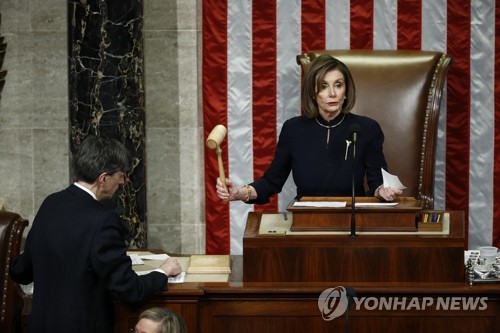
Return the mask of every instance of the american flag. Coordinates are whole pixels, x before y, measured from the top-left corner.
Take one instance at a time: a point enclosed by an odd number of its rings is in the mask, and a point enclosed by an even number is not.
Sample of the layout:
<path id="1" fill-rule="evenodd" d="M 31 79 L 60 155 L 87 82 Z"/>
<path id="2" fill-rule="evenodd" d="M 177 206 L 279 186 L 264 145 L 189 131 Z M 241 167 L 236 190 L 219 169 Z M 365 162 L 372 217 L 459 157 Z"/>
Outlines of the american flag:
<path id="1" fill-rule="evenodd" d="M 496 187 L 500 173 L 500 127 L 496 126 L 496 115 L 500 116 L 500 48 L 500 0 L 296 0 L 203 0 L 202 36 L 203 50 L 202 70 L 204 134 L 206 138 L 216 124 L 227 126 L 228 135 L 221 146 L 226 176 L 241 186 L 261 176 L 271 161 L 282 124 L 287 119 L 300 114 L 300 67 L 296 62 L 296 55 L 315 49 L 415 49 L 439 51 L 450 55 L 455 59 L 450 69 L 439 122 L 435 190 L 435 209 L 460 210 L 465 211 L 468 249 L 474 249 L 483 245 L 500 246 L 500 186 Z M 213 152 L 205 149 L 206 216 L 206 253 L 241 254 L 243 233 L 249 211 L 284 211 L 296 192 L 291 178 L 280 194 L 266 206 L 248 205 L 240 202 L 222 203 L 215 194 L 215 181 L 218 175 L 217 159 Z"/>

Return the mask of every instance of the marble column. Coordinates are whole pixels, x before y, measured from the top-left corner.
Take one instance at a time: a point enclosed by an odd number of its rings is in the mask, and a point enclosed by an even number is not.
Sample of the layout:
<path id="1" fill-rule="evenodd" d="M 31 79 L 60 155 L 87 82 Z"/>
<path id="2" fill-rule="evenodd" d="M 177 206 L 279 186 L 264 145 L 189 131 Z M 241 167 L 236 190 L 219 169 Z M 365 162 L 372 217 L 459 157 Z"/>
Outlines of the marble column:
<path id="1" fill-rule="evenodd" d="M 0 35 L 0 100 L 1 98 L 1 93 L 5 84 L 6 77 L 7 73 L 7 71 L 2 69 L 6 51 L 7 45 L 4 41 L 4 37 Z M 0 14 L 0 32 L 1 30 L 1 12 Z"/>
<path id="2" fill-rule="evenodd" d="M 146 205 L 145 124 L 144 80 L 143 17 L 143 0 L 76 0 L 68 2 L 68 45 L 70 148 L 72 153 L 89 133 L 117 138 L 128 147 L 133 157 L 133 169 L 125 186 L 117 192 L 116 199 L 111 203 L 118 211 L 131 230 L 130 248 L 147 248 Z"/>

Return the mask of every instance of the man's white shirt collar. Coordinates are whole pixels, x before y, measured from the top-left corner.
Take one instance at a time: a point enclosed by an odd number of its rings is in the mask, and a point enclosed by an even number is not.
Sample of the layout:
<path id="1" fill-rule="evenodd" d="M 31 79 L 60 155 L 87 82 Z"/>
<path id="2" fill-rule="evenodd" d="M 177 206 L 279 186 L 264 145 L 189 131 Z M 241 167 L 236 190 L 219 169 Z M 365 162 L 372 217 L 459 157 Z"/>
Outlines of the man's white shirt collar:
<path id="1" fill-rule="evenodd" d="M 76 182 L 75 181 L 74 185 L 85 191 L 91 195 L 96 201 L 97 199 L 97 198 L 95 194 L 87 188 L 80 184 Z"/>

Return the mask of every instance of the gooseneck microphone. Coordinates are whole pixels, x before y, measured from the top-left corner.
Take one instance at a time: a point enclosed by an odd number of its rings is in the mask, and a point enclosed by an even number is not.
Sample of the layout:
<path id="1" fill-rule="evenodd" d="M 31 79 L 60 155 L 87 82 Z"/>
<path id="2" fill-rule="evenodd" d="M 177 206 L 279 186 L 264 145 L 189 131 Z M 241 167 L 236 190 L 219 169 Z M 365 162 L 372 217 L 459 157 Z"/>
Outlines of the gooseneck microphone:
<path id="1" fill-rule="evenodd" d="M 359 124 L 353 122 L 348 128 L 349 137 L 351 141 L 352 145 L 352 191 L 351 214 L 351 237 L 356 237 L 356 233 L 355 210 L 355 195 L 356 189 L 355 184 L 356 186 L 355 179 L 355 169 L 356 147 L 357 139 L 361 132 L 361 128 Z"/>

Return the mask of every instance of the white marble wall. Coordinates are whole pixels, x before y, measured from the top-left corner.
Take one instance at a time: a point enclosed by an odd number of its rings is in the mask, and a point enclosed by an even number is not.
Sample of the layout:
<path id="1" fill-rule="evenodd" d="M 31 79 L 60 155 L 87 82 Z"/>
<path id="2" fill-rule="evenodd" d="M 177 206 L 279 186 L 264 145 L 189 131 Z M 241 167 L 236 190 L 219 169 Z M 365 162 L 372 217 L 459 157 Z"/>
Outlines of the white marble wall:
<path id="1" fill-rule="evenodd" d="M 3 201 L 5 209 L 16 212 L 30 221 L 46 195 L 67 185 L 69 176 L 68 157 L 67 77 L 66 54 L 66 7 L 64 1 L 51 0 L 43 1 L 13 0 L 1 0 L 0 5 L 2 16 L 1 32 L 7 43 L 7 50 L 3 67 L 8 71 L 0 103 L 0 201 Z"/>
<path id="2" fill-rule="evenodd" d="M 179 253 L 203 253 L 205 248 L 202 119 L 200 104 L 199 75 L 200 69 L 199 46 L 201 5 L 195 0 L 145 0 L 144 8 L 147 154 L 147 201 L 148 247 Z M 68 156 L 67 45 L 66 0 L 0 0 L 2 19 L 1 32 L 8 44 L 3 68 L 9 71 L 0 101 L 0 201 L 7 210 L 16 212 L 31 222 L 44 197 L 50 193 L 66 187 L 70 183 Z"/>

